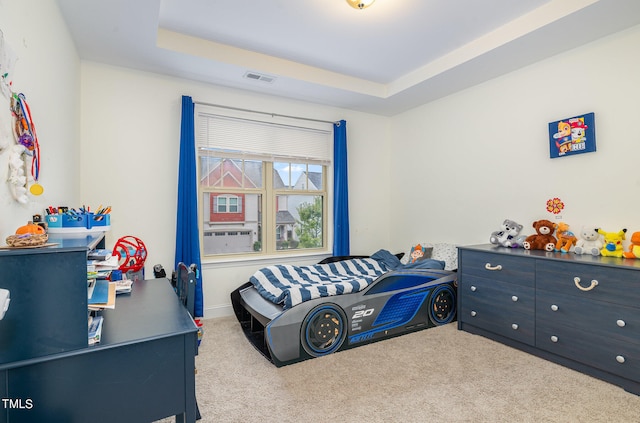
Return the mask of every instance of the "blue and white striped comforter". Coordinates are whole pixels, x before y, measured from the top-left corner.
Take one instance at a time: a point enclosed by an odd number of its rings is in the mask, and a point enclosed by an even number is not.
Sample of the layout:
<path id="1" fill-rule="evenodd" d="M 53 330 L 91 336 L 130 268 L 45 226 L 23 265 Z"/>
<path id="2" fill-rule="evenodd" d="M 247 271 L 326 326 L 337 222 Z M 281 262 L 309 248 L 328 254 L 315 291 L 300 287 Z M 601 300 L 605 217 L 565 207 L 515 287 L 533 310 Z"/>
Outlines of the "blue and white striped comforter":
<path id="1" fill-rule="evenodd" d="M 278 265 L 269 266 L 259 270 L 249 279 L 263 297 L 287 309 L 310 299 L 357 292 L 362 290 L 383 274 L 390 270 L 383 262 L 368 258 L 363 259 L 352 259 L 326 264 L 321 264 L 306 266 Z"/>

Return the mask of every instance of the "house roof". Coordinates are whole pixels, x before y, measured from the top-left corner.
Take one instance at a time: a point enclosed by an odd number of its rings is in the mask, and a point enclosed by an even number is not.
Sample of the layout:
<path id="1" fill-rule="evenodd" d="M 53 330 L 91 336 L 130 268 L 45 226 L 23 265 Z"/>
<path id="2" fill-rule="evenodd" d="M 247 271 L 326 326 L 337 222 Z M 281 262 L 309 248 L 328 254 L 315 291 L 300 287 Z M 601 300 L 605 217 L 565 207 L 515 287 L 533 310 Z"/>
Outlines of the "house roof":
<path id="1" fill-rule="evenodd" d="M 278 211 L 276 215 L 276 224 L 280 225 L 285 224 L 295 224 L 296 222 L 295 218 L 293 216 L 289 211 L 284 210 L 282 211 Z"/>
<path id="2" fill-rule="evenodd" d="M 320 189 L 322 188 L 322 173 L 320 172 L 308 172 L 308 177 L 309 181 L 313 184 L 315 188 Z"/>
<path id="3" fill-rule="evenodd" d="M 221 175 L 215 175 L 224 161 L 221 161 L 211 169 L 209 173 L 201 178 L 201 182 L 209 180 L 209 186 L 218 186 L 218 180 L 226 177 L 229 173 L 233 173 L 232 178 L 231 179 L 236 182 L 235 186 L 240 187 L 241 175 L 241 170 L 236 160 L 225 160 L 224 163 L 232 164 L 237 172 L 225 172 Z M 245 183 L 245 187 L 258 187 L 262 186 L 262 163 L 254 160 L 244 160 Z M 274 183 L 274 189 L 281 189 L 286 188 L 286 186 L 278 172 L 274 169 L 273 173 Z M 229 180 L 229 178 L 224 180 Z"/>

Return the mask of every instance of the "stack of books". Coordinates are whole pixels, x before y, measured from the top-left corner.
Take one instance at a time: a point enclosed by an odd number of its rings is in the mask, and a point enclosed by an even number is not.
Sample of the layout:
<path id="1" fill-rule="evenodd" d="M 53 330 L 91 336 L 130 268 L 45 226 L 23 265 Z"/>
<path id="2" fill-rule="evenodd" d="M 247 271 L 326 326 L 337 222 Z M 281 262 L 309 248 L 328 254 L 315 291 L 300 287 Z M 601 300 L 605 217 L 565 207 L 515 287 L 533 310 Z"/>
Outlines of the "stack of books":
<path id="1" fill-rule="evenodd" d="M 115 308 L 116 288 L 116 283 L 103 279 L 88 280 L 88 308 L 91 310 L 113 309 Z"/>
<path id="2" fill-rule="evenodd" d="M 93 345 L 100 342 L 103 320 L 104 320 L 102 316 L 89 316 L 88 325 L 88 344 Z"/>
<path id="3" fill-rule="evenodd" d="M 96 250 L 93 252 L 89 253 L 87 263 L 88 277 L 91 277 L 101 279 L 109 279 L 112 271 L 119 267 L 118 257 L 113 255 L 107 250 Z"/>
<path id="4" fill-rule="evenodd" d="M 112 253 L 111 250 L 103 249 L 97 249 L 90 251 L 88 254 L 88 260 L 103 261 L 110 259 L 112 257 Z"/>

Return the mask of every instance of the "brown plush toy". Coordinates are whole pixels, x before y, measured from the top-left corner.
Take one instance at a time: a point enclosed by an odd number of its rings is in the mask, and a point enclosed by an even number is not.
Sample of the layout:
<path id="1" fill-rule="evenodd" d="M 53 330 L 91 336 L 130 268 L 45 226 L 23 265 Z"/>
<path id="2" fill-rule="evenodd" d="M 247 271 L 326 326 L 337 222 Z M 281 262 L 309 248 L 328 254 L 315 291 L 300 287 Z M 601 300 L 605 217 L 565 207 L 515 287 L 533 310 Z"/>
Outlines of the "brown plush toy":
<path id="1" fill-rule="evenodd" d="M 523 247 L 528 250 L 545 250 L 550 252 L 554 251 L 557 240 L 553 235 L 556 225 L 552 222 L 548 220 L 540 220 L 533 222 L 533 226 L 537 233 L 529 236 L 528 236 L 523 244 Z"/>

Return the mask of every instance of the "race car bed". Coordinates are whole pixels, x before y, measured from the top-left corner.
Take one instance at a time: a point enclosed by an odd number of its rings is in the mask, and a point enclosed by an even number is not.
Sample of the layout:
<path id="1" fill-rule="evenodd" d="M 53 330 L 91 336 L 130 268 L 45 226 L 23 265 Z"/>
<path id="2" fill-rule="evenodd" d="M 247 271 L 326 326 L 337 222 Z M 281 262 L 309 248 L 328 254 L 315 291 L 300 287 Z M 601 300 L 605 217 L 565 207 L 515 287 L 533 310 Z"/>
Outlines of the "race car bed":
<path id="1" fill-rule="evenodd" d="M 383 249 L 371 256 L 332 257 L 312 266 L 292 266 L 286 265 L 268 266 L 256 272 L 249 281 L 232 292 L 231 299 L 235 314 L 248 340 L 268 359 L 278 367 L 423 329 L 452 322 L 456 316 L 456 271 L 445 270 L 443 261 L 427 259 L 410 265 L 401 264 L 399 258 Z"/>

